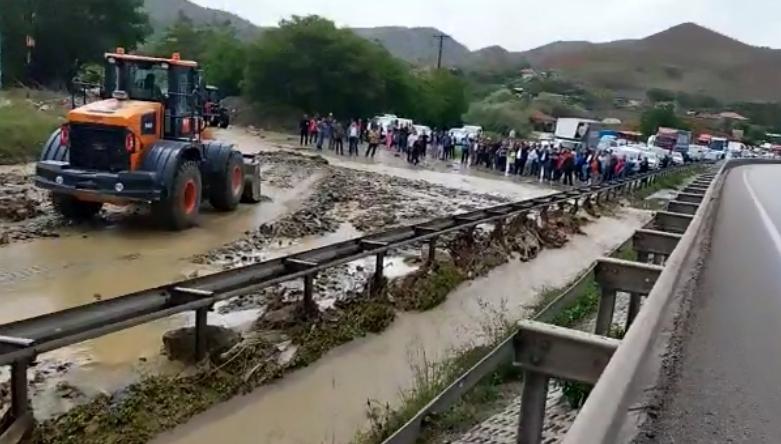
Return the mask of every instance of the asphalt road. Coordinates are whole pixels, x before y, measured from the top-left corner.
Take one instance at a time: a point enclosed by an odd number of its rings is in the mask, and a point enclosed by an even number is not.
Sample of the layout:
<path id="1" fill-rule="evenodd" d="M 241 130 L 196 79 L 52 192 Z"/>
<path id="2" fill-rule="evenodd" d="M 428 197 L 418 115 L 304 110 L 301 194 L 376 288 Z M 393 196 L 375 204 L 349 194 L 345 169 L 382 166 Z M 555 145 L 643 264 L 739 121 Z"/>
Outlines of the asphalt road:
<path id="1" fill-rule="evenodd" d="M 693 303 L 693 315 L 685 336 L 678 378 L 660 418 L 655 441 L 666 443 L 781 443 L 781 277 L 781 166 L 743 166 L 731 171 L 724 188 L 714 230 L 711 253 L 706 261 L 702 282 Z"/>

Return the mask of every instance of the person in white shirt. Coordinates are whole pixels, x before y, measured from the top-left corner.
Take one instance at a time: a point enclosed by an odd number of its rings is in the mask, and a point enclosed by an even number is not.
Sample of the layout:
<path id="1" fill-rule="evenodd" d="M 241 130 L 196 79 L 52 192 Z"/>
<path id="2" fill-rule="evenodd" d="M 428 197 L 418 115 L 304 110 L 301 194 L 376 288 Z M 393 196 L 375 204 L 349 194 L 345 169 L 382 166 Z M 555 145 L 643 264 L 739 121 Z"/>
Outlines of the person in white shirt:
<path id="1" fill-rule="evenodd" d="M 353 121 L 350 126 L 348 130 L 348 135 L 349 155 L 352 156 L 353 154 L 358 155 L 359 133 L 359 128 L 357 122 Z"/>

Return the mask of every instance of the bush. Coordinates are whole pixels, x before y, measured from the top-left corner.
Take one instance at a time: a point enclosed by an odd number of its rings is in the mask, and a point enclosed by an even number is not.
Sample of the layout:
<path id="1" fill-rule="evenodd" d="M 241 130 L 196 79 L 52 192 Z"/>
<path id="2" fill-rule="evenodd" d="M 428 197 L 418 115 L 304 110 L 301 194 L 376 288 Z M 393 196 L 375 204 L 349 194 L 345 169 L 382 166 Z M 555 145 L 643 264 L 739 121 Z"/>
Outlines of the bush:
<path id="1" fill-rule="evenodd" d="M 17 98 L 10 94 L 0 94 L 0 164 L 7 164 L 23 162 L 37 159 L 44 144 L 52 132 L 59 125 L 60 120 L 55 113 L 40 111 L 32 104 L 23 99 Z"/>

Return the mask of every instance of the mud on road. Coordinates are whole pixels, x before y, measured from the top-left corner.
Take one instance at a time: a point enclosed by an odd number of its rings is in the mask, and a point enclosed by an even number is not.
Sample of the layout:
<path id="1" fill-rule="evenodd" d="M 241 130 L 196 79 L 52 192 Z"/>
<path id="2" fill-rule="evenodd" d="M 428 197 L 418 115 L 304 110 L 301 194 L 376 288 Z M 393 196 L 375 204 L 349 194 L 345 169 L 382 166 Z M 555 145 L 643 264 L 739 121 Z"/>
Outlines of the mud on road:
<path id="1" fill-rule="evenodd" d="M 279 246 L 290 245 L 295 239 L 335 232 L 346 223 L 358 232 L 366 234 L 458 212 L 464 212 L 508 202 L 506 198 L 460 190 L 432 184 L 423 180 L 413 180 L 330 165 L 323 157 L 281 151 L 259 153 L 261 161 L 264 165 L 263 180 L 278 187 L 287 187 L 317 172 L 323 176 L 315 183 L 313 193 L 303 203 L 300 209 L 272 223 L 262 225 L 255 230 L 248 232 L 240 239 L 194 258 L 195 263 L 221 266 L 226 269 L 258 262 L 268 259 L 268 247 L 273 244 Z"/>
<path id="2" fill-rule="evenodd" d="M 53 215 L 46 193 L 34 186 L 31 176 L 32 166 L 5 167 L 0 168 L 0 246 L 19 241 L 35 239 L 41 237 L 57 237 L 56 228 L 65 222 Z"/>

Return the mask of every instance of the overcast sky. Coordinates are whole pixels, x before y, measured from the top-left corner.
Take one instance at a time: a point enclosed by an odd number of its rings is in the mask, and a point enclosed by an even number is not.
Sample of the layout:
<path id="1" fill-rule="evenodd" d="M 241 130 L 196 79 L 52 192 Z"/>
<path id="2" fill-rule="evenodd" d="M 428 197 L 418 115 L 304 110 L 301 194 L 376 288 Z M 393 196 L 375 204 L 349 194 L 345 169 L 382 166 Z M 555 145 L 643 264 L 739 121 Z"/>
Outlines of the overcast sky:
<path id="1" fill-rule="evenodd" d="M 781 0 L 486 0 L 197 0 L 193 0 L 198 4 L 233 12 L 259 25 L 267 26 L 277 24 L 280 19 L 294 15 L 317 14 L 328 18 L 343 26 L 364 27 L 393 25 L 400 26 L 432 26 L 441 29 L 472 49 L 498 44 L 510 50 L 526 50 L 558 40 L 586 40 L 598 42 L 627 38 L 641 38 L 683 22 L 692 21 L 753 45 L 781 48 Z"/>

